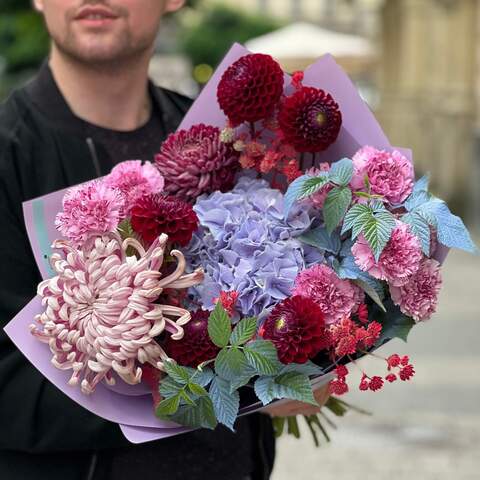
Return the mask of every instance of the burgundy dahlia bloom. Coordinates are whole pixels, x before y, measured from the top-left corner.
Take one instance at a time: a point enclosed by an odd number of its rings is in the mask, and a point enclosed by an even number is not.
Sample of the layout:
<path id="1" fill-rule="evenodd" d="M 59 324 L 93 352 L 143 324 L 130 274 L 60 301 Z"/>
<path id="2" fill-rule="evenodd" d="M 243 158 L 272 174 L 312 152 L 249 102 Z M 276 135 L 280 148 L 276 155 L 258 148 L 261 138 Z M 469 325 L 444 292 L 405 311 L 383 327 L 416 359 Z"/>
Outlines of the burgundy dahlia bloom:
<path id="1" fill-rule="evenodd" d="M 232 143 L 221 142 L 221 131 L 216 127 L 198 124 L 187 130 L 181 130 L 170 135 L 163 144 L 160 151 L 155 157 L 156 164 L 165 181 L 164 192 L 190 202 L 194 201 L 199 195 L 217 190 L 226 191 L 232 188 L 236 171 L 240 168 L 239 161 L 239 153 L 233 147 Z"/>
<path id="2" fill-rule="evenodd" d="M 298 296 L 293 296 L 276 305 L 261 327 L 259 332 L 260 336 L 267 340 L 271 340 L 277 349 L 280 361 L 285 364 L 294 363 L 303 363 L 312 358 L 320 351 L 329 347 L 329 337 L 325 328 L 324 316 L 319 306 L 309 298 Z"/>
<path id="3" fill-rule="evenodd" d="M 329 147 L 337 139 L 342 123 L 342 116 L 338 105 L 330 94 L 320 89 L 304 86 L 293 94 L 285 99 L 280 110 L 278 119 L 280 128 L 284 136 L 286 142 L 293 146 L 298 152 L 310 152 L 314 153 L 322 151 Z"/>
<path id="4" fill-rule="evenodd" d="M 280 66 L 271 56 L 263 54 L 250 54 L 242 57 L 230 66 L 223 75 L 218 86 L 217 95 L 218 101 L 221 108 L 227 116 L 234 127 L 244 122 L 254 122 L 271 116 L 283 92 L 284 75 Z"/>
<path id="5" fill-rule="evenodd" d="M 183 326 L 184 332 L 184 336 L 179 340 L 173 340 L 170 336 L 166 341 L 164 348 L 167 354 L 172 358 L 176 360 L 178 364 L 195 368 L 202 362 L 215 358 L 220 349 L 210 340 L 207 329 L 210 312 L 202 310 L 198 310 L 192 313 L 192 318 L 187 324 Z"/>
<path id="6" fill-rule="evenodd" d="M 181 246 L 186 246 L 190 241 L 194 232 L 198 227 L 198 218 L 191 205 L 177 198 L 158 194 L 154 194 L 141 197 L 132 208 L 131 213 L 131 224 L 134 231 L 139 234 L 146 243 L 151 244 L 161 233 L 168 234 L 170 243 L 177 243 Z"/>

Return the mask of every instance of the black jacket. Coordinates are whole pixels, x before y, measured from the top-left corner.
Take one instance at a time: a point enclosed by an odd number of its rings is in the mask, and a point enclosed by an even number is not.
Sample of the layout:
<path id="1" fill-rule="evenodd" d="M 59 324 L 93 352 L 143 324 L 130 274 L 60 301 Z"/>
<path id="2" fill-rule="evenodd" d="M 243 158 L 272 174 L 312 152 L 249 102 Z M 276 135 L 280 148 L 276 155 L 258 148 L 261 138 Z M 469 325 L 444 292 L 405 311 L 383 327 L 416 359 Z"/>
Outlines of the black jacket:
<path id="1" fill-rule="evenodd" d="M 94 145 L 96 152 L 92 155 L 92 142 L 64 131 L 61 125 L 54 125 L 34 107 L 24 88 L 14 92 L 0 108 L 0 328 L 0 460 L 0 479 L 5 480 L 77 480 L 133 478 L 134 471 L 141 480 L 158 479 L 166 480 L 207 478 L 224 480 L 241 478 L 250 464 L 254 470 L 252 478 L 260 480 L 269 478 L 274 456 L 274 443 L 270 418 L 256 413 L 237 421 L 238 436 L 219 426 L 215 431 L 200 430 L 157 442 L 135 446 L 126 441 L 117 426 L 93 415 L 76 404 L 47 381 L 22 355 L 3 332 L 3 327 L 35 294 L 36 285 L 40 279 L 25 230 L 21 205 L 23 201 L 89 180 L 107 172 L 102 171 L 102 156 L 106 154 L 99 145 Z M 155 89 L 154 98 L 161 110 L 166 134 L 176 129 L 192 101 L 165 89 Z M 252 442 L 243 441 L 249 434 Z"/>

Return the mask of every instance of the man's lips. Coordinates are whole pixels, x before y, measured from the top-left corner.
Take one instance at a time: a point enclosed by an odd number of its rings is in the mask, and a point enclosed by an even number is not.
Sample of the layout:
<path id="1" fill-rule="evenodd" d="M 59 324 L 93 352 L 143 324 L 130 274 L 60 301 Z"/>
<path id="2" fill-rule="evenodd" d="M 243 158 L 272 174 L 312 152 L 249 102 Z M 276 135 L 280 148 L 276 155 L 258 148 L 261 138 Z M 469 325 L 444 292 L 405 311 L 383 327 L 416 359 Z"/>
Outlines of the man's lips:
<path id="1" fill-rule="evenodd" d="M 78 14 L 76 15 L 75 20 L 98 21 L 112 20 L 118 18 L 116 14 L 107 8 L 99 6 L 94 7 L 90 6 L 91 7 L 86 7 L 82 8 Z"/>

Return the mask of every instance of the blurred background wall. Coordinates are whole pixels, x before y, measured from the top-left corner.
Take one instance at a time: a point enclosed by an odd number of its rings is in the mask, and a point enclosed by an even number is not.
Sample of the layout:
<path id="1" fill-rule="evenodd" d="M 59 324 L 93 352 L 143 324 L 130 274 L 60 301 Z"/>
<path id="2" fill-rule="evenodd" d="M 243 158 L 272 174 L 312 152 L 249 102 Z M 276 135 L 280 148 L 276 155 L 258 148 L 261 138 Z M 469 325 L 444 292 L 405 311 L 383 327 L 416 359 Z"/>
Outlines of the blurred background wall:
<path id="1" fill-rule="evenodd" d="M 303 69 L 324 53 L 332 53 L 358 86 L 360 93 L 375 113 L 393 144 L 413 148 L 417 174 L 431 171 L 434 192 L 449 201 L 454 211 L 466 216 L 471 226 L 480 225 L 480 15 L 479 0 L 191 0 L 183 11 L 165 19 L 158 37 L 156 52 L 151 65 L 151 74 L 157 83 L 195 96 L 209 78 L 218 62 L 234 41 L 246 43 L 250 50 L 273 54 L 288 71 Z M 375 412 L 373 419 L 351 414 L 342 422 L 333 444 L 318 451 L 313 448 L 309 439 L 280 439 L 278 460 L 273 480 L 349 479 L 378 480 L 479 480 L 480 464 L 477 445 L 480 441 L 480 377 L 477 366 L 480 360 L 480 309 L 475 301 L 479 296 L 480 259 L 454 252 L 446 262 L 445 286 L 437 315 L 430 323 L 415 330 L 407 347 L 399 342 L 388 343 L 385 352 L 410 353 L 417 366 L 418 376 L 411 385 L 395 385 L 380 394 L 351 393 L 350 400 Z M 48 53 L 48 40 L 40 17 L 30 10 L 30 0 L 0 0 L 0 99 L 29 78 Z"/>

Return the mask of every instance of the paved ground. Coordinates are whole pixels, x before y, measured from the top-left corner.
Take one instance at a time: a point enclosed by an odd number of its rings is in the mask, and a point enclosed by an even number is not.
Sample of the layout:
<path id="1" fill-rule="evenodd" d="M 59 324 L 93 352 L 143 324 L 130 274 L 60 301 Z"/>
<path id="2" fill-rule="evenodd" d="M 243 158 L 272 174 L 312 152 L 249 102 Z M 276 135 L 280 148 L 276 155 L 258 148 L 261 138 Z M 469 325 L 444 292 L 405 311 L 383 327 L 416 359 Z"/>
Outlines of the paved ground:
<path id="1" fill-rule="evenodd" d="M 306 430 L 302 439 L 286 438 L 279 439 L 277 461 L 272 480 L 351 480 L 480 480 L 480 258 L 453 251 L 447 259 L 444 270 L 444 287 L 440 300 L 438 312 L 430 321 L 415 328 L 407 345 L 395 340 L 382 349 L 385 354 L 396 352 L 409 354 L 415 363 L 417 374 L 412 383 L 388 385 L 384 391 L 375 393 L 352 392 L 344 399 L 372 411 L 375 416 L 369 417 L 352 414 L 336 421 L 340 429 L 332 434 L 333 442 L 316 450 Z M 376 360 L 366 359 L 365 365 L 369 371 L 375 371 Z"/>

